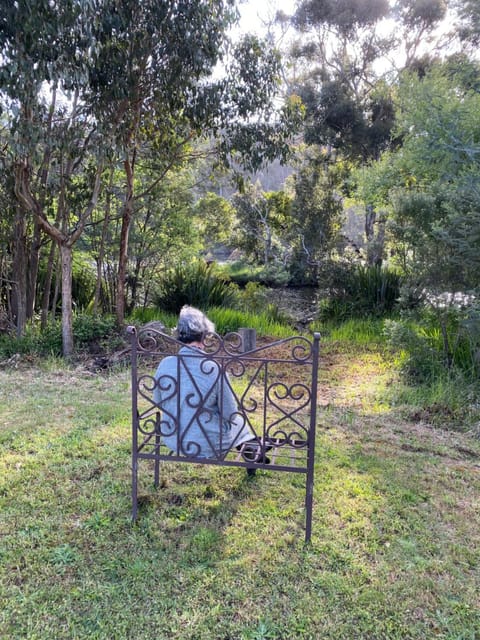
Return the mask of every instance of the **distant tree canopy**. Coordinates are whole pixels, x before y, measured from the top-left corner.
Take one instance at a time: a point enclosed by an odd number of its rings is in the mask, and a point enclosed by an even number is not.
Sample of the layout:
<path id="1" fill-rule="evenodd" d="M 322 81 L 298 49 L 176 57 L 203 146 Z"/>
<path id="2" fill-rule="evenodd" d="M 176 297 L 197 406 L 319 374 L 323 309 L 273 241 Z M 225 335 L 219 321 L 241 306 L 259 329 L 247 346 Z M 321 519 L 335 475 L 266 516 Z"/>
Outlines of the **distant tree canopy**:
<path id="1" fill-rule="evenodd" d="M 415 73 L 404 74 L 398 89 L 397 128 L 403 139 L 401 151 L 384 153 L 380 161 L 363 170 L 360 182 L 364 197 L 370 198 L 390 210 L 389 232 L 398 262 L 406 272 L 437 287 L 455 286 L 465 289 L 477 288 L 480 276 L 480 193 L 478 188 L 480 173 L 480 95 L 477 89 L 471 89 L 473 69 L 470 64 L 467 84 L 464 75 L 451 74 L 451 64 L 447 62 L 434 68 L 421 78 Z M 476 67 L 476 84 L 480 78 L 480 64 Z"/>
<path id="2" fill-rule="evenodd" d="M 288 89 L 301 97 L 306 109 L 306 115 L 303 140 L 310 145 L 316 145 L 335 161 L 347 161 L 358 167 L 371 166 L 370 177 L 376 174 L 375 163 L 380 162 L 384 153 L 400 154 L 405 137 L 410 140 L 407 128 L 397 123 L 399 82 L 402 75 L 410 71 L 420 80 L 445 59 L 445 51 L 459 50 L 448 59 L 448 71 L 456 80 L 473 89 L 477 86 L 477 73 L 459 40 L 472 43 L 478 30 L 478 3 L 467 0 L 451 3 L 441 0 L 398 0 L 392 3 L 381 0 L 366 2 L 354 0 L 335 1 L 303 0 L 297 4 L 289 23 L 300 33 L 289 50 L 293 71 Z M 356 192 L 364 200 L 366 259 L 371 265 L 380 265 L 387 255 L 385 225 L 389 214 L 382 201 L 374 193 L 375 189 L 366 188 Z M 444 22 L 448 10 L 457 17 L 457 32 L 453 28 L 454 21 Z M 350 190 L 351 181 L 347 176 L 347 182 L 337 190 L 337 195 Z M 388 21 L 394 21 L 395 29 L 390 28 Z"/>

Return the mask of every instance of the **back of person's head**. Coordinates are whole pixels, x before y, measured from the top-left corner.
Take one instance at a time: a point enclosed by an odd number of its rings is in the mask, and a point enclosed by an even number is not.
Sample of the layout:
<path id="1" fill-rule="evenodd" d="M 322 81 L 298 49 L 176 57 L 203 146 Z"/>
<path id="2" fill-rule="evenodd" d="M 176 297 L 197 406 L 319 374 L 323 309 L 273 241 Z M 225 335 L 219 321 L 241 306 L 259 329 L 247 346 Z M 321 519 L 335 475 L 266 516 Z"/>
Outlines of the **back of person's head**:
<path id="1" fill-rule="evenodd" d="M 189 305 L 186 305 L 181 309 L 177 325 L 177 332 L 178 340 L 184 343 L 201 342 L 206 334 L 215 331 L 215 326 L 207 317 L 203 312 Z"/>

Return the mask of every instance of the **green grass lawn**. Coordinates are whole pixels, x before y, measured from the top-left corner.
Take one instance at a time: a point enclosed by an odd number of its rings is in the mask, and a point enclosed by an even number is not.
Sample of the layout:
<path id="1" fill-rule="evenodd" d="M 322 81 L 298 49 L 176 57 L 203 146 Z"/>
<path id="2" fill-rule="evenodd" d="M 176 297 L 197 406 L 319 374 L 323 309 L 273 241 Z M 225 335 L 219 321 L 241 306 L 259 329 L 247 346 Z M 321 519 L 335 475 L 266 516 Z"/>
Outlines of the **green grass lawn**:
<path id="1" fill-rule="evenodd" d="M 304 546 L 304 476 L 260 470 L 252 480 L 241 469 L 175 464 L 164 465 L 161 490 L 154 490 L 148 465 L 143 465 L 140 484 L 141 504 L 137 525 L 130 520 L 129 371 L 94 376 L 80 368 L 22 366 L 0 372 L 0 638 L 40 639 L 237 640 L 292 639 L 480 639 L 480 442 L 474 435 L 435 428 L 426 422 L 409 420 L 385 401 L 387 387 L 395 383 L 395 375 L 379 353 L 372 349 L 330 354 L 322 361 L 312 544 Z"/>

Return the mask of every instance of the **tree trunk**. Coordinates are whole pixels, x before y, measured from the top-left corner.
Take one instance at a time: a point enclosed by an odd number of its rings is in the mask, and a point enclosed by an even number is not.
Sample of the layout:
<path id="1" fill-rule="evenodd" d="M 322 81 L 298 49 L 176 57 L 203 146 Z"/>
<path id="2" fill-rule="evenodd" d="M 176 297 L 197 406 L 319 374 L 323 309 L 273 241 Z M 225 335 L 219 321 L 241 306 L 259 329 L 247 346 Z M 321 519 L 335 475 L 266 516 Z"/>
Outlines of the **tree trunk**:
<path id="1" fill-rule="evenodd" d="M 131 218 L 131 213 L 130 204 L 127 211 L 127 205 L 126 203 L 122 219 L 122 224 L 120 238 L 119 259 L 117 281 L 116 304 L 116 313 L 117 323 L 119 327 L 123 324 L 125 315 L 126 297 L 126 280 L 128 253 L 128 241 Z"/>
<path id="2" fill-rule="evenodd" d="M 134 174 L 134 157 L 131 162 L 128 158 L 125 160 L 126 184 L 127 184 L 125 202 L 122 215 L 122 223 L 120 237 L 119 255 L 117 280 L 116 315 L 117 323 L 120 328 L 123 324 L 125 315 L 126 298 L 125 289 L 127 271 L 129 231 L 133 214 Z"/>
<path id="3" fill-rule="evenodd" d="M 71 356 L 73 352 L 73 333 L 72 320 L 73 316 L 72 303 L 72 247 L 67 243 L 63 242 L 59 244 L 61 260 L 62 276 L 62 319 L 61 323 L 62 331 L 62 341 L 63 355 L 67 357 Z"/>
<path id="4" fill-rule="evenodd" d="M 383 216 L 377 220 L 377 213 L 373 205 L 367 205 L 365 212 L 365 224 L 366 250 L 367 264 L 373 266 L 382 266 L 383 256 L 385 236 L 385 220 Z M 378 228 L 374 228 L 376 224 Z"/>
<path id="5" fill-rule="evenodd" d="M 14 281 L 12 295 L 12 313 L 15 319 L 16 333 L 17 337 L 23 336 L 27 319 L 27 278 L 28 280 L 27 267 L 26 226 L 25 214 L 18 208 L 15 218 L 14 245 L 14 252 L 12 268 Z"/>
<path id="6" fill-rule="evenodd" d="M 57 245 L 52 239 L 51 241 L 44 286 L 42 297 L 41 326 L 42 330 L 46 327 L 48 322 L 48 315 L 51 296 L 51 292 L 54 268 L 55 268 L 55 260 Z"/>
<path id="7" fill-rule="evenodd" d="M 57 259 L 56 264 L 56 270 L 55 285 L 54 294 L 52 300 L 51 308 L 52 312 L 52 320 L 55 320 L 58 304 L 60 293 L 60 289 L 62 277 L 62 272 L 61 261 Z"/>
<path id="8" fill-rule="evenodd" d="M 104 219 L 102 226 L 102 231 L 96 260 L 97 278 L 93 306 L 93 314 L 97 315 L 100 305 L 102 291 L 104 258 L 107 235 L 110 222 L 111 198 L 111 191 L 113 183 L 113 178 L 114 172 L 112 168 L 110 174 L 109 187 L 106 196 Z"/>
<path id="9" fill-rule="evenodd" d="M 131 298 L 130 303 L 127 308 L 129 313 L 132 313 L 136 306 L 137 302 L 138 290 L 139 286 L 141 269 L 142 265 L 142 261 L 138 256 L 135 261 L 135 266 L 131 280 Z"/>
<path id="10" fill-rule="evenodd" d="M 29 257 L 28 277 L 27 282 L 27 306 L 26 310 L 27 314 L 27 319 L 33 318 L 35 311 L 37 282 L 40 259 L 42 236 L 42 231 L 35 217 L 33 219 L 34 226 L 33 235 L 30 246 Z"/>

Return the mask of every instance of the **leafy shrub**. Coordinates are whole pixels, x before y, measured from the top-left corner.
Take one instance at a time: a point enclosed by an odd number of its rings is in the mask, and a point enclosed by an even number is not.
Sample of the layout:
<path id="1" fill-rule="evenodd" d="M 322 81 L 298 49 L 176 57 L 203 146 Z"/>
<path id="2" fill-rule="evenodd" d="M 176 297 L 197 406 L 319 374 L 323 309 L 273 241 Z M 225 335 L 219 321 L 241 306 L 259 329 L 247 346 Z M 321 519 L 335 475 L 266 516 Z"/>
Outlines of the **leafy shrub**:
<path id="1" fill-rule="evenodd" d="M 402 374 L 411 382 L 428 383 L 438 378 L 444 368 L 441 352 L 436 345 L 437 337 L 433 334 L 407 322 L 401 321 L 386 320 L 384 330 L 388 345 L 400 352 L 400 366 Z"/>
<path id="2" fill-rule="evenodd" d="M 197 261 L 192 263 L 177 266 L 164 275 L 154 296 L 154 304 L 157 308 L 170 313 L 178 313 L 183 305 L 188 304 L 204 309 L 214 306 L 226 306 L 233 305 L 237 296 L 238 288 L 221 275 L 213 264 L 208 265 L 204 262 Z"/>
<path id="3" fill-rule="evenodd" d="M 77 309 L 86 309 L 91 302 L 94 295 L 97 275 L 95 270 L 88 255 L 81 252 L 75 252 L 73 257 L 72 266 L 72 297 Z M 42 291 L 45 286 L 47 264 L 45 258 L 40 262 L 39 269 L 39 287 Z M 52 276 L 51 296 L 57 283 L 56 281 L 57 274 L 55 269 Z M 61 296 L 57 302 L 60 305 Z"/>
<path id="4" fill-rule="evenodd" d="M 396 322 L 386 320 L 385 329 L 388 343 L 403 352 L 403 370 L 408 377 L 422 382 L 428 382 L 442 375 L 462 373 L 467 379 L 476 380 L 480 369 L 480 310 L 474 303 L 463 307 L 432 300 L 413 316 Z"/>
<path id="5" fill-rule="evenodd" d="M 243 290 L 240 291 L 237 300 L 238 307 L 243 311 L 254 312 L 264 308 L 269 304 L 268 297 L 268 293 L 265 287 L 257 282 L 248 282 Z"/>
<path id="6" fill-rule="evenodd" d="M 236 262 L 225 265 L 222 270 L 227 276 L 229 280 L 242 287 L 246 286 L 249 283 L 255 282 L 260 284 L 262 267 L 258 266 L 254 266 L 244 261 L 236 261 Z"/>
<path id="7" fill-rule="evenodd" d="M 114 316 L 96 316 L 85 314 L 76 314 L 73 319 L 73 330 L 74 340 L 79 346 L 84 345 L 96 340 L 102 340 L 110 338 L 116 333 L 116 321 Z"/>
<path id="8" fill-rule="evenodd" d="M 245 262 L 237 261 L 222 270 L 227 273 L 230 280 L 241 287 L 245 286 L 249 283 L 255 282 L 261 285 L 275 287 L 287 285 L 291 280 L 291 275 L 281 264 L 258 265 L 254 266 Z"/>
<path id="9" fill-rule="evenodd" d="M 0 341 L 0 353 L 5 357 L 10 357 L 16 353 L 43 356 L 50 355 L 58 356 L 62 354 L 62 340 L 61 321 L 57 320 L 49 325 L 43 330 L 31 325 L 27 327 L 25 335 L 20 338 L 13 338 L 9 336 L 1 336 Z M 115 318 L 110 316 L 92 316 L 85 314 L 78 314 L 73 317 L 73 331 L 75 348 L 81 348 L 95 341 L 111 341 L 116 333 L 116 327 Z"/>

